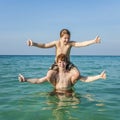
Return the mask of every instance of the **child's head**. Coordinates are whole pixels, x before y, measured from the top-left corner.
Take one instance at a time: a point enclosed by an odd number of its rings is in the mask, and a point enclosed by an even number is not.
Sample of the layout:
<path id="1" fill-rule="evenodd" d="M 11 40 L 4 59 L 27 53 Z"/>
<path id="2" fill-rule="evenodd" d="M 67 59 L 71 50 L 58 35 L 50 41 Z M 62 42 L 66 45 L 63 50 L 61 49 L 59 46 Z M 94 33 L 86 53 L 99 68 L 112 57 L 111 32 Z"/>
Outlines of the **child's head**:
<path id="1" fill-rule="evenodd" d="M 70 31 L 66 29 L 62 29 L 60 32 L 60 37 L 64 43 L 65 44 L 67 44 L 69 42 L 70 38 Z"/>
<path id="2" fill-rule="evenodd" d="M 62 37 L 66 34 L 70 36 L 70 31 L 67 29 L 62 29 L 60 32 L 60 37 Z"/>

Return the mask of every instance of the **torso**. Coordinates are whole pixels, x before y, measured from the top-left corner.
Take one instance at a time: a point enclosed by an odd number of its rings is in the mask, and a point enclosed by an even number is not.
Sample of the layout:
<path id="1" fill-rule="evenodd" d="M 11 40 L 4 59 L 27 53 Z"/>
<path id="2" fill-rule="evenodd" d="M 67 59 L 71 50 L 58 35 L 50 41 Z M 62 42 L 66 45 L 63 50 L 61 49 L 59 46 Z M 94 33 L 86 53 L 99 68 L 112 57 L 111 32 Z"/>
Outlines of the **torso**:
<path id="1" fill-rule="evenodd" d="M 70 44 L 65 45 L 61 45 L 60 41 L 57 41 L 56 44 L 56 56 L 55 61 L 57 57 L 57 56 L 62 53 L 63 55 L 64 53 L 67 57 L 70 62 L 70 58 L 69 55 L 70 57 L 70 52 L 71 48 Z"/>
<path id="2" fill-rule="evenodd" d="M 50 82 L 54 85 L 55 89 L 60 90 L 70 90 L 71 89 L 73 85 L 71 81 L 71 74 L 68 73 L 70 72 L 66 72 L 62 74 L 61 75 L 58 71 L 58 74 L 57 72 L 55 76 L 53 80 L 52 78 Z"/>
<path id="3" fill-rule="evenodd" d="M 70 90 L 73 86 L 71 79 L 73 74 L 72 73 L 68 73 L 71 71 L 67 71 L 63 74 L 58 73 L 60 72 L 55 72 L 53 76 L 52 74 L 52 77 L 50 81 L 53 85 L 55 88 L 55 89 L 60 90 Z M 56 55 L 55 62 L 57 57 L 57 56 L 62 53 L 63 54 L 65 54 L 68 58 L 69 62 L 70 60 L 70 56 L 69 58 L 71 47 L 72 46 L 68 43 L 67 45 L 61 45 L 60 41 L 58 41 L 60 40 L 56 41 Z"/>

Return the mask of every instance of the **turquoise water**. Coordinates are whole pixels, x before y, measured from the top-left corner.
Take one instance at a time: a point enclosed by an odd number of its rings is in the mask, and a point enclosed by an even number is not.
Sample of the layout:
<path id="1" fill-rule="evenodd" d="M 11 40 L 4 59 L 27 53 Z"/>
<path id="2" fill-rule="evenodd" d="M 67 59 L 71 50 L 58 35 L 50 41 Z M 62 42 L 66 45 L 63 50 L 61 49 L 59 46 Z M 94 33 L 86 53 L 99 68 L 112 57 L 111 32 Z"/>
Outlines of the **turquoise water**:
<path id="1" fill-rule="evenodd" d="M 60 99 L 56 96 L 51 96 L 47 93 L 52 92 L 53 88 L 49 83 L 38 84 L 22 83 L 18 82 L 18 74 L 21 73 L 25 76 L 34 78 L 35 77 L 41 77 L 45 75 L 49 67 L 54 61 L 54 56 L 0 56 L 0 120 L 118 120 L 120 116 L 120 105 L 119 107 L 120 99 L 120 56 L 72 56 L 71 61 L 76 65 L 77 65 L 80 70 L 82 75 L 89 76 L 98 74 L 105 69 L 107 73 L 107 80 L 100 80 L 93 82 L 89 83 L 85 83 L 78 81 L 74 87 L 74 97 L 68 97 L 60 96 Z"/>

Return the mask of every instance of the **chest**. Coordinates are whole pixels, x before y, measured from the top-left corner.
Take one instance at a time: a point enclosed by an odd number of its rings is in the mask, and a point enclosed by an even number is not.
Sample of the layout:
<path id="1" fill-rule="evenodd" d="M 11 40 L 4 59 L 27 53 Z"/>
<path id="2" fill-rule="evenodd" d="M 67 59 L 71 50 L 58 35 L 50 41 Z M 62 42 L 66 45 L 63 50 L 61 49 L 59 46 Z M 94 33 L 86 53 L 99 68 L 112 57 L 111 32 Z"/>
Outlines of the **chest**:
<path id="1" fill-rule="evenodd" d="M 58 53 L 64 53 L 65 54 L 69 52 L 70 50 L 70 46 L 68 45 L 64 45 L 58 44 L 56 47 L 57 54 Z"/>
<path id="2" fill-rule="evenodd" d="M 57 84 L 67 84 L 65 85 L 70 84 L 71 84 L 71 76 L 67 74 L 61 74 L 63 75 L 58 74 L 60 75 L 56 76 L 56 80 Z"/>

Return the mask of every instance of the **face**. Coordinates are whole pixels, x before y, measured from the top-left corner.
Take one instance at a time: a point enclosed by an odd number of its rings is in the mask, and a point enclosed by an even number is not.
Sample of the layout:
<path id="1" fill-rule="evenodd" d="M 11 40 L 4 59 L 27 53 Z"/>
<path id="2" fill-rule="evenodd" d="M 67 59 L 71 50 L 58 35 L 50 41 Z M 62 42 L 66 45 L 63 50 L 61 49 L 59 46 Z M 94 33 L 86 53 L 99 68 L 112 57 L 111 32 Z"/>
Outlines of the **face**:
<path id="1" fill-rule="evenodd" d="M 63 38 L 62 36 L 61 38 L 62 42 L 66 45 L 70 40 L 70 36 L 68 34 L 64 34 Z"/>
<path id="2" fill-rule="evenodd" d="M 57 62 L 59 68 L 66 68 L 66 62 L 64 61 L 58 60 L 58 64 Z"/>

